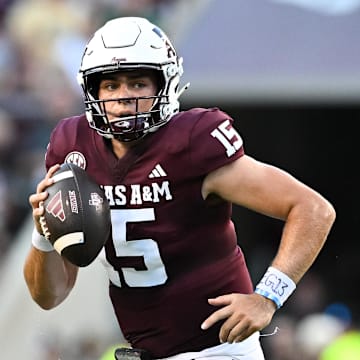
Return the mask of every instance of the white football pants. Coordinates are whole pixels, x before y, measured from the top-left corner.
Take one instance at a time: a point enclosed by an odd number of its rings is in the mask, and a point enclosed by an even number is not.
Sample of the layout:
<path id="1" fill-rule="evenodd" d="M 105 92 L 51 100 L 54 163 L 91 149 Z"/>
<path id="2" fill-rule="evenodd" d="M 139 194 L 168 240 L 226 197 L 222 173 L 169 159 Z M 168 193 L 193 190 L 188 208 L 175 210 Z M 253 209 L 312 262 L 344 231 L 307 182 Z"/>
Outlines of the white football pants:
<path id="1" fill-rule="evenodd" d="M 178 354 L 167 358 L 159 359 L 157 360 L 265 360 L 264 356 L 259 339 L 259 332 L 256 332 L 248 338 L 241 342 L 229 344 L 230 343 L 225 343 L 214 347 L 208 348 L 198 352 L 190 352 Z"/>

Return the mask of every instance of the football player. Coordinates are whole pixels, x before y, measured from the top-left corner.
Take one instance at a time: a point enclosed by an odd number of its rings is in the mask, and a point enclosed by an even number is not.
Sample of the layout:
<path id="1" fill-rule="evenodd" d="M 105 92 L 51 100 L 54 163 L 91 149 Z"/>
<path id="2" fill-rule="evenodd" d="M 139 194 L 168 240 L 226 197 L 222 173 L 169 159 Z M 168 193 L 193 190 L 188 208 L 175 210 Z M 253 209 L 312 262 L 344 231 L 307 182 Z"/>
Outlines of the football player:
<path id="1" fill-rule="evenodd" d="M 180 112 L 179 97 L 184 89 L 179 86 L 183 72 L 182 61 L 168 38 L 160 28 L 143 18 L 127 17 L 110 20 L 93 35 L 84 52 L 78 78 L 84 94 L 85 114 L 62 119 L 52 132 L 46 154 L 46 175 L 30 198 L 35 226 L 32 238 L 32 246 L 24 266 L 24 275 L 32 297 L 44 310 L 56 307 L 68 296 L 75 284 L 78 268 L 59 255 L 42 235 L 39 217 L 45 212 L 42 203 L 47 196 L 46 188 L 52 185 L 52 176 L 63 162 L 73 162 L 82 167 L 103 187 L 111 208 L 112 233 L 99 257 L 109 274 L 109 295 L 122 332 L 134 351 L 118 349 L 116 357 L 188 359 L 209 358 L 256 360 L 264 358 L 259 338 L 260 331 L 270 323 L 276 310 L 280 308 L 295 289 L 297 284 L 313 263 L 323 246 L 335 219 L 335 209 L 325 198 L 281 169 L 259 161 L 245 153 L 242 138 L 233 126 L 233 118 L 218 108 L 195 108 Z M 254 287 L 231 218 L 232 203 L 284 221 L 284 226 L 277 253 L 260 282 Z"/>

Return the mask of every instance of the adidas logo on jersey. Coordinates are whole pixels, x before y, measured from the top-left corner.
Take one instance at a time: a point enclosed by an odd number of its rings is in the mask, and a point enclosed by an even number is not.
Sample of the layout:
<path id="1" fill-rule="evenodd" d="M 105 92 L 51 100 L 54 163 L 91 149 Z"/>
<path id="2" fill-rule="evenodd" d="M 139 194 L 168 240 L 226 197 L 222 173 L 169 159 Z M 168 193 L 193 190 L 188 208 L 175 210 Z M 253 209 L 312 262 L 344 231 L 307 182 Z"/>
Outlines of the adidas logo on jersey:
<path id="1" fill-rule="evenodd" d="M 157 164 L 153 169 L 149 175 L 148 178 L 157 178 L 166 177 L 167 175 L 167 174 L 163 169 L 160 164 Z"/>

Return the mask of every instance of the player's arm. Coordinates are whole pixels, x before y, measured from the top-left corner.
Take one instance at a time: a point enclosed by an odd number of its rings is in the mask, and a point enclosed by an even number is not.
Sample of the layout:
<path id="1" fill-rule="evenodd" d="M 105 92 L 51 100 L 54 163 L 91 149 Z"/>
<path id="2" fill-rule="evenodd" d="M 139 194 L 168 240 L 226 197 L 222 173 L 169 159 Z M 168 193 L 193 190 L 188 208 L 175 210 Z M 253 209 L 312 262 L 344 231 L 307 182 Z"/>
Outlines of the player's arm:
<path id="1" fill-rule="evenodd" d="M 24 264 L 24 276 L 31 295 L 35 302 L 41 307 L 45 309 L 50 309 L 61 303 L 67 296 L 75 284 L 78 268 L 59 255 L 56 251 L 42 251 L 32 245 Z M 41 234 L 41 227 L 39 223 L 39 219 L 44 210 L 40 204 L 46 199 L 47 195 L 46 188 L 52 184 L 52 174 L 60 167 L 56 165 L 49 170 L 49 171 L 44 179 L 37 185 L 37 192 L 28 198 L 33 210 L 33 216 L 35 227 L 38 233 Z"/>
<path id="2" fill-rule="evenodd" d="M 44 252 L 32 247 L 26 259 L 24 267 L 24 276 L 31 295 L 34 301 L 41 307 L 46 310 L 54 308 L 62 302 L 67 296 L 73 287 L 76 279 L 78 268 L 59 255 L 56 251 Z"/>
<path id="3" fill-rule="evenodd" d="M 259 162 L 249 156 L 245 155 L 231 163 L 214 171 L 206 177 L 203 187 L 203 195 L 205 199 L 210 193 L 214 193 L 224 199 L 269 216 L 284 220 L 285 224 L 278 251 L 273 261 L 272 265 L 288 275 L 295 283 L 299 281 L 314 261 L 324 244 L 335 218 L 335 211 L 332 205 L 318 193 L 279 168 Z"/>
<path id="4" fill-rule="evenodd" d="M 289 285 L 286 289 L 293 289 L 314 261 L 324 244 L 335 219 L 335 211 L 332 205 L 318 193 L 282 170 L 255 160 L 245 155 L 231 163 L 210 173 L 205 179 L 202 190 L 204 199 L 211 193 L 216 194 L 222 198 L 268 216 L 284 220 L 284 227 L 277 253 L 271 264 L 274 278 Z M 254 293 L 249 295 L 235 294 L 226 294 L 213 299 L 209 299 L 209 303 L 216 307 L 213 313 L 202 323 L 202 328 L 206 330 L 218 321 L 225 320 L 219 333 L 220 340 L 225 342 L 242 341 L 253 333 L 262 329 L 269 324 L 275 311 L 287 298 L 279 292 L 275 293 L 276 299 Z M 271 294 L 271 282 L 263 286 L 269 286 L 269 290 L 265 295 Z"/>

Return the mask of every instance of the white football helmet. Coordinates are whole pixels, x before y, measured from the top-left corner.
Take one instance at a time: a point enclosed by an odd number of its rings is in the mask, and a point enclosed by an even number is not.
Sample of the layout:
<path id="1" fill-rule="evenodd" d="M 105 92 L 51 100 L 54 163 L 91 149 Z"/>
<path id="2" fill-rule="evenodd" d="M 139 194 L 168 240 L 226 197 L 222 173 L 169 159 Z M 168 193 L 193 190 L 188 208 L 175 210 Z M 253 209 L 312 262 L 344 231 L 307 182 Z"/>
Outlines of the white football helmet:
<path id="1" fill-rule="evenodd" d="M 95 33 L 86 46 L 78 75 L 78 80 L 84 94 L 86 116 L 91 128 L 95 129 L 99 134 L 107 138 L 115 138 L 121 141 L 131 141 L 141 138 L 150 132 L 156 131 L 159 127 L 167 123 L 173 115 L 179 112 L 179 103 L 178 98 L 189 84 L 187 84 L 179 92 L 179 84 L 180 78 L 183 73 L 182 58 L 178 57 L 174 48 L 167 36 L 163 31 L 146 19 L 138 17 L 124 17 L 114 19 L 109 21 Z M 154 100 L 152 108 L 147 112 L 138 112 L 133 116 L 109 121 L 104 105 L 105 101 L 99 100 L 97 96 L 99 80 L 102 74 L 124 70 L 139 69 L 154 69 L 159 72 L 160 84 L 160 89 Z M 140 98 L 126 99 L 136 101 L 136 106 Z M 118 98 L 110 101 L 119 101 Z"/>

